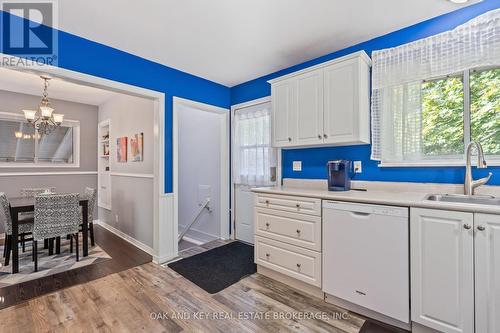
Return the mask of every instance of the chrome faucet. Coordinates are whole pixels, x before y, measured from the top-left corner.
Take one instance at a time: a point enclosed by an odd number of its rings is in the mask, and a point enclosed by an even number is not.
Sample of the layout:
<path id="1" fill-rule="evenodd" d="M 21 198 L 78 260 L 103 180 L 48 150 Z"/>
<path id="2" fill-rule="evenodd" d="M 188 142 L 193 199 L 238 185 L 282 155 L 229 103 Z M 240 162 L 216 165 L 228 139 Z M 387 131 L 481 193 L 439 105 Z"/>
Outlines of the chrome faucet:
<path id="1" fill-rule="evenodd" d="M 477 180 L 473 180 L 472 175 L 471 166 L 471 162 L 472 148 L 475 144 L 477 151 L 477 155 L 478 159 L 477 164 L 477 168 L 486 168 L 487 164 L 484 158 L 484 155 L 482 147 L 480 143 L 475 141 L 473 141 L 468 144 L 466 151 L 466 169 L 464 185 L 464 195 L 474 195 L 475 188 L 485 184 L 488 182 L 492 175 L 491 171 L 488 176 Z"/>

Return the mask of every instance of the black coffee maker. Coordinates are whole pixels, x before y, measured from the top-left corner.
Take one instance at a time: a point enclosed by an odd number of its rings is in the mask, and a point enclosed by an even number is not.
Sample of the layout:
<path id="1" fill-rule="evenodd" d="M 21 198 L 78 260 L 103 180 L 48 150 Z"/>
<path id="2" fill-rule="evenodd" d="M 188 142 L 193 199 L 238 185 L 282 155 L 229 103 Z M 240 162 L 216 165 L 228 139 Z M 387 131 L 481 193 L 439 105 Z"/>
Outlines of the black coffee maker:
<path id="1" fill-rule="evenodd" d="M 329 161 L 327 164 L 328 180 L 328 191 L 349 191 L 351 187 L 351 179 L 352 175 L 351 168 L 352 162 L 348 160 L 337 160 L 333 161 Z"/>

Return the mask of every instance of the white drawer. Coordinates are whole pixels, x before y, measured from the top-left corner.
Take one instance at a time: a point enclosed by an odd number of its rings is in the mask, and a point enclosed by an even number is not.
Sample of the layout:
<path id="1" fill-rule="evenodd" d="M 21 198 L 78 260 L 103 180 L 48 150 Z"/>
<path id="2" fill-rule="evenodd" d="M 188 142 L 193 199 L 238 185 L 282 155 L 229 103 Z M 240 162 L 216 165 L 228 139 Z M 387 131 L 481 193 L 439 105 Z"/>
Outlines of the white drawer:
<path id="1" fill-rule="evenodd" d="M 266 194 L 259 193 L 256 197 L 256 206 L 258 207 L 274 209 L 297 213 L 313 215 L 317 216 L 321 216 L 321 199 L 302 197 L 280 195 Z"/>
<path id="2" fill-rule="evenodd" d="M 309 250 L 258 236 L 255 236 L 255 263 L 263 266 L 317 287 L 321 287 L 321 253 Z"/>
<path id="3" fill-rule="evenodd" d="M 321 217 L 287 212 L 278 210 L 262 208 L 256 208 L 255 221 L 255 234 L 261 236 L 274 239 L 283 242 L 317 251 L 321 251 Z"/>

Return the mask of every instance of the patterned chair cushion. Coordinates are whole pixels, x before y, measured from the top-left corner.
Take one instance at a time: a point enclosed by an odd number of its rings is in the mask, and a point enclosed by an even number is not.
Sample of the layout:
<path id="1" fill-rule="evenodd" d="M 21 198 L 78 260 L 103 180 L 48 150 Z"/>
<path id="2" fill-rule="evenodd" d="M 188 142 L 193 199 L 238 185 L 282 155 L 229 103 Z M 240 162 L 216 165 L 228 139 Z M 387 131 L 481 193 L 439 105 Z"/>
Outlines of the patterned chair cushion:
<path id="1" fill-rule="evenodd" d="M 8 199 L 5 193 L 0 193 L 0 209 L 2 210 L 4 218 L 4 223 L 5 233 L 8 235 L 12 235 L 12 221 L 10 213 L 10 208 Z M 19 215 L 18 219 L 19 223 L 18 232 L 21 233 L 31 233 L 33 230 L 33 217 Z"/>
<path id="2" fill-rule="evenodd" d="M 85 195 L 87 199 L 88 197 L 88 219 L 89 223 L 93 222 L 94 220 L 94 210 L 97 198 L 97 191 L 96 189 L 87 187 L 85 190 Z M 83 223 L 83 216 L 81 216 L 82 221 Z"/>
<path id="3" fill-rule="evenodd" d="M 80 223 L 79 194 L 56 194 L 52 195 L 43 195 L 35 196 L 35 210 L 33 236 L 34 240 L 64 236 L 78 232 Z"/>

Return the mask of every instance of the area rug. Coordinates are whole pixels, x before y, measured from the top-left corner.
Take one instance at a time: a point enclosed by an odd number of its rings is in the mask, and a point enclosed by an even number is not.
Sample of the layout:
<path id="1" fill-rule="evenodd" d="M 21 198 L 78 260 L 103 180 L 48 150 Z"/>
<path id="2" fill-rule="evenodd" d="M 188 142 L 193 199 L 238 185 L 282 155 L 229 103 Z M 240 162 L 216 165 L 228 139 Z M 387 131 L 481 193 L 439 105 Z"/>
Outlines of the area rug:
<path id="1" fill-rule="evenodd" d="M 38 272 L 34 272 L 34 263 L 32 260 L 32 253 L 31 242 L 26 242 L 26 251 L 19 250 L 19 273 L 15 274 L 11 274 L 12 268 L 12 257 L 8 266 L 4 266 L 4 258 L 0 257 L 1 261 L 0 268 L 0 288 L 13 285 L 70 270 L 102 262 L 111 259 L 111 256 L 107 254 L 104 250 L 97 245 L 89 248 L 89 254 L 86 258 L 82 256 L 82 245 L 80 240 L 79 252 L 80 250 L 80 261 L 76 262 L 75 248 L 73 248 L 73 253 L 70 253 L 70 241 L 65 239 L 61 241 L 61 253 L 49 256 L 48 249 L 43 249 L 43 242 L 38 242 Z M 3 244 L 0 247 L 0 254 L 3 253 Z"/>
<path id="2" fill-rule="evenodd" d="M 243 278 L 256 272 L 256 266 L 254 263 L 254 248 L 253 246 L 236 241 L 184 259 L 168 264 L 169 267 L 200 287 L 212 295 L 224 289 L 237 282 Z"/>

